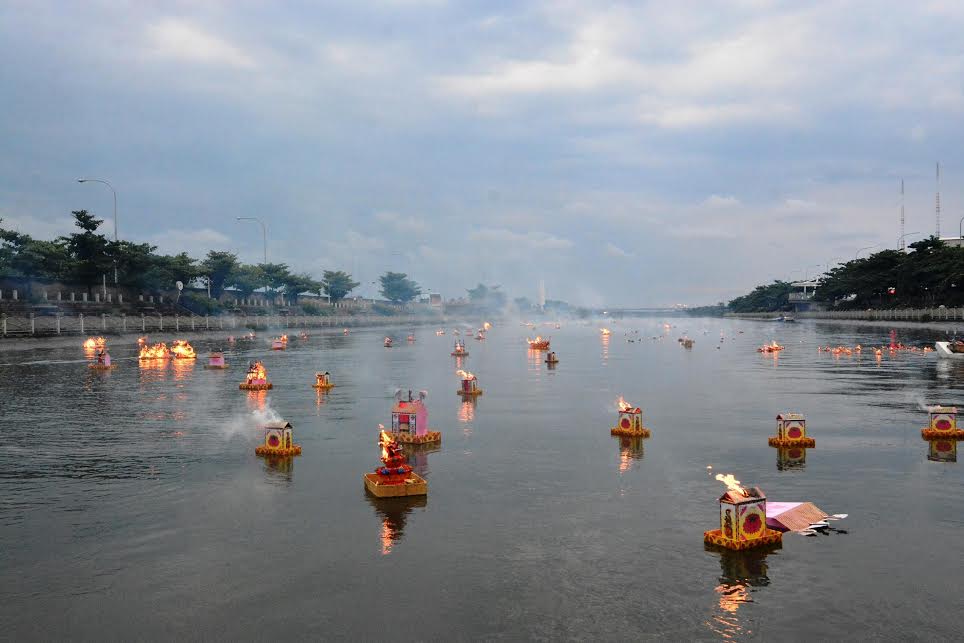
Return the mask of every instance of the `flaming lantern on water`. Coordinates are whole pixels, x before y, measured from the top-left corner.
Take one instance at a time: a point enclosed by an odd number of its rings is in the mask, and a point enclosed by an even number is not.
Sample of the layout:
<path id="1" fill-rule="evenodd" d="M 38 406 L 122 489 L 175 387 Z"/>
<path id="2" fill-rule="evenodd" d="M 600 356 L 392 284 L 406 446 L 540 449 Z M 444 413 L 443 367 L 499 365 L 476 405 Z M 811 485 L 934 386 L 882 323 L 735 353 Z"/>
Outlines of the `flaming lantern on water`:
<path id="1" fill-rule="evenodd" d="M 272 389 L 273 385 L 267 380 L 266 370 L 260 361 L 256 361 L 249 366 L 245 381 L 239 384 L 239 389 L 243 390 L 260 391 Z"/>
<path id="2" fill-rule="evenodd" d="M 140 348 L 139 355 L 139 360 L 150 360 L 167 359 L 171 357 L 171 353 L 165 343 L 162 342 L 149 346 L 145 344 Z"/>
<path id="3" fill-rule="evenodd" d="M 91 337 L 83 342 L 83 349 L 88 350 L 104 349 L 107 342 L 105 338 L 101 336 L 96 337 Z"/>
<path id="4" fill-rule="evenodd" d="M 327 391 L 335 386 L 330 380 L 330 373 L 326 371 L 323 373 L 319 372 L 315 374 L 316 379 L 314 384 L 312 385 L 315 389 Z"/>
<path id="5" fill-rule="evenodd" d="M 642 410 L 628 403 L 621 397 L 617 402 L 618 415 L 617 425 L 611 428 L 611 435 L 630 437 L 647 438 L 651 435 L 651 431 L 642 425 Z"/>
<path id="6" fill-rule="evenodd" d="M 461 387 L 456 393 L 462 396 L 477 396 L 483 394 L 483 390 L 478 387 L 478 382 L 476 376 L 469 372 L 463 370 L 459 370 L 455 373 L 461 378 Z"/>
<path id="7" fill-rule="evenodd" d="M 468 352 L 465 350 L 465 346 L 463 340 L 455 340 L 454 347 L 451 356 L 458 357 L 463 357 L 468 356 Z"/>
<path id="8" fill-rule="evenodd" d="M 419 495 L 427 495 L 427 482 L 412 470 L 412 467 L 406 464 L 406 458 L 395 436 L 389 433 L 380 425 L 379 439 L 378 443 L 381 448 L 381 458 L 383 465 L 371 473 L 366 473 L 364 477 L 365 488 L 376 497 L 393 497 Z"/>
<path id="9" fill-rule="evenodd" d="M 769 446 L 781 448 L 798 447 L 810 448 L 815 447 L 815 440 L 806 435 L 806 419 L 802 414 L 794 413 L 781 413 L 776 416 L 777 426 L 777 435 L 769 437 L 768 442 Z"/>
<path id="10" fill-rule="evenodd" d="M 174 340 L 170 349 L 170 352 L 175 359 L 196 359 L 197 356 L 191 344 L 185 340 Z"/>
<path id="11" fill-rule="evenodd" d="M 397 390 L 395 396 L 395 402 L 392 412 L 392 423 L 391 430 L 393 438 L 399 442 L 407 444 L 425 444 L 441 442 L 441 432 L 429 430 L 428 421 L 428 414 L 424 401 L 427 395 L 426 391 L 420 391 L 418 399 L 414 399 L 411 391 L 408 391 L 407 399 L 404 400 L 402 390 Z"/>
<path id="12" fill-rule="evenodd" d="M 287 340 L 282 338 L 287 336 L 281 336 L 283 337 L 278 337 L 272 340 L 271 349 L 274 350 L 285 350 L 287 345 Z"/>
<path id="13" fill-rule="evenodd" d="M 533 350 L 548 350 L 550 346 L 550 338 L 542 338 L 541 336 L 537 336 L 534 340 L 527 337 L 527 341 L 530 349 Z"/>
<path id="14" fill-rule="evenodd" d="M 217 370 L 227 369 L 228 365 L 225 360 L 224 352 L 219 351 L 212 351 L 208 357 L 208 363 L 205 367 L 206 369 Z"/>
<path id="15" fill-rule="evenodd" d="M 957 411 L 956 407 L 936 406 L 932 406 L 928 408 L 929 418 L 929 425 L 921 430 L 922 437 L 927 440 L 939 439 L 948 440 L 960 440 L 964 439 L 964 430 L 958 428 L 956 422 L 956 417 Z"/>
<path id="16" fill-rule="evenodd" d="M 384 347 L 388 348 L 392 347 L 393 343 L 393 339 L 390 337 L 385 337 L 383 343 Z"/>
<path id="17" fill-rule="evenodd" d="M 559 363 L 559 360 L 555 352 L 556 351 L 549 351 L 546 357 L 545 362 L 550 368 L 554 366 Z"/>
<path id="18" fill-rule="evenodd" d="M 264 433 L 264 442 L 256 448 L 255 453 L 259 456 L 292 456 L 302 454 L 301 446 L 293 443 L 292 425 L 285 421 L 279 421 L 266 424 L 262 426 Z"/>
<path id="19" fill-rule="evenodd" d="M 719 498 L 720 510 L 720 529 L 704 532 L 704 543 L 735 550 L 748 549 L 782 542 L 782 533 L 768 528 L 766 524 L 766 497 L 758 487 L 746 488 L 740 486 L 740 481 L 730 474 L 725 475 L 719 474 L 715 478 L 727 485 L 727 491 Z"/>

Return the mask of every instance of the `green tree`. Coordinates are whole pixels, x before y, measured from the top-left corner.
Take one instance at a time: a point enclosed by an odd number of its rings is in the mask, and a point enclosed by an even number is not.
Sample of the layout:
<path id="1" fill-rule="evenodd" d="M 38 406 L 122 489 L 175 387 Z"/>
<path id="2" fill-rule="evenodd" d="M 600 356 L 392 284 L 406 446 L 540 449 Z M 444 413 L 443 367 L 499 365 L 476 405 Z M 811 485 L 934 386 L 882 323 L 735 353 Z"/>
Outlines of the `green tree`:
<path id="1" fill-rule="evenodd" d="M 253 265 L 243 264 L 234 271 L 228 280 L 227 285 L 235 289 L 239 297 L 243 298 L 247 298 L 257 289 L 265 286 L 265 278 L 260 267 Z"/>
<path id="2" fill-rule="evenodd" d="M 75 219 L 75 224 L 81 231 L 65 237 L 60 237 L 57 241 L 63 244 L 72 260 L 73 281 L 86 285 L 89 290 L 100 281 L 102 276 L 113 270 L 113 262 L 110 252 L 110 242 L 102 235 L 95 233 L 103 221 L 94 217 L 85 210 L 71 211 Z"/>
<path id="3" fill-rule="evenodd" d="M 297 303 L 299 294 L 306 292 L 315 293 L 320 293 L 321 287 L 321 283 L 306 273 L 292 274 L 289 273 L 284 280 L 283 285 L 285 295 L 293 303 Z"/>
<path id="4" fill-rule="evenodd" d="M 63 243 L 59 241 L 46 241 L 34 239 L 28 235 L 0 228 L 0 273 L 12 277 L 23 277 L 30 288 L 30 278 L 59 279 L 71 272 L 71 259 Z"/>
<path id="5" fill-rule="evenodd" d="M 741 313 L 786 311 L 790 309 L 789 296 L 793 286 L 788 282 L 777 280 L 771 284 L 758 286 L 752 292 L 732 300 L 729 304 L 730 311 Z"/>
<path id="6" fill-rule="evenodd" d="M 236 254 L 224 251 L 209 251 L 205 260 L 201 262 L 199 269 L 210 281 L 211 296 L 215 299 L 220 299 L 227 281 L 229 281 L 234 272 L 239 269 L 240 263 Z"/>
<path id="7" fill-rule="evenodd" d="M 272 291 L 278 291 L 284 287 L 286 280 L 290 279 L 291 275 L 288 265 L 283 263 L 258 264 L 265 283 L 261 284 L 266 286 Z"/>
<path id="8" fill-rule="evenodd" d="M 121 241 L 111 244 L 110 249 L 112 257 L 116 262 L 121 282 L 125 285 L 136 289 L 156 291 L 163 288 L 163 275 L 159 274 L 157 263 L 157 257 L 154 253 L 156 247 L 147 243 L 140 244 L 128 241 Z"/>
<path id="9" fill-rule="evenodd" d="M 421 289 L 414 281 L 407 278 L 407 274 L 403 273 L 398 273 L 389 271 L 379 278 L 381 285 L 381 295 L 393 303 L 403 303 L 408 302 L 421 294 Z"/>
<path id="10" fill-rule="evenodd" d="M 359 282 L 354 281 L 351 275 L 343 271 L 331 271 L 327 270 L 323 272 L 322 287 L 322 291 L 330 298 L 331 302 L 337 302 L 343 299 L 353 290 L 360 285 Z"/>

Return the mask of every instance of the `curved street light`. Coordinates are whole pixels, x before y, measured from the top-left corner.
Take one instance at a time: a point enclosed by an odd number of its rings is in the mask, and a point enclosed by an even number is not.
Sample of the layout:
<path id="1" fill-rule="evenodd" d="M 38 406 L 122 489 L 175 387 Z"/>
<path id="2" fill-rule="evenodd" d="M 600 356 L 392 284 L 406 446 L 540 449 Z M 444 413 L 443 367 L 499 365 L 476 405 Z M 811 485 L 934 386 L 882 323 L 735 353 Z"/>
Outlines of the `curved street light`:
<path id="1" fill-rule="evenodd" d="M 879 246 L 881 244 L 878 244 L 880 243 L 869 246 L 863 247 L 861 248 L 856 251 L 854 257 L 854 261 L 856 261 L 860 252 L 874 248 Z"/>
<path id="2" fill-rule="evenodd" d="M 76 181 L 80 183 L 92 182 L 104 184 L 111 190 L 113 197 L 114 240 L 114 242 L 118 243 L 118 231 L 117 208 L 117 194 L 115 188 L 107 180 L 92 178 L 81 178 Z M 116 287 L 118 283 L 118 273 L 116 259 L 114 261 L 114 282 Z"/>
<path id="3" fill-rule="evenodd" d="M 904 245 L 907 237 L 914 235 L 922 234 L 918 231 L 911 232 L 902 234 L 899 238 L 899 249 L 902 249 L 906 251 L 906 247 Z"/>

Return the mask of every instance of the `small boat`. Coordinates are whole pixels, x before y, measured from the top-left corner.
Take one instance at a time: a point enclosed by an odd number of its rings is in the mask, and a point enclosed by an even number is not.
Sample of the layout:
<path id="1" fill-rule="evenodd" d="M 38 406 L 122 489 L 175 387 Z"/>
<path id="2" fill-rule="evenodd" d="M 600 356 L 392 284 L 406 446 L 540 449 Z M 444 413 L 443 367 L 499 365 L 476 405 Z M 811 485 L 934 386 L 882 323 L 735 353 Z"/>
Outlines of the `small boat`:
<path id="1" fill-rule="evenodd" d="M 961 352 L 956 352 L 953 350 L 951 342 L 942 341 L 935 343 L 935 351 L 940 358 L 949 359 L 964 360 L 964 350 Z M 963 350 L 964 346 L 961 346 Z"/>

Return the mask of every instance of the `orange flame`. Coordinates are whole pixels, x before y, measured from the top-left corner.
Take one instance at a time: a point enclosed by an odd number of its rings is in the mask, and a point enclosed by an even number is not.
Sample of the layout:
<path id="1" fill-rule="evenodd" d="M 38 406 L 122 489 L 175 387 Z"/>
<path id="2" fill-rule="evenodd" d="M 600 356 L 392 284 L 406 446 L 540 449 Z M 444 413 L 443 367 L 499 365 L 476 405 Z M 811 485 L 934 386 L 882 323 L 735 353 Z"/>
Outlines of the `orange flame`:
<path id="1" fill-rule="evenodd" d="M 620 396 L 617 402 L 617 407 L 620 412 L 624 412 L 633 409 L 633 407 L 630 403 L 626 402 L 622 396 Z"/>
<path id="2" fill-rule="evenodd" d="M 531 349 L 532 348 L 548 348 L 551 341 L 547 338 L 545 339 L 537 335 L 536 339 L 531 339 L 527 337 L 527 341 Z"/>
<path id="3" fill-rule="evenodd" d="M 101 336 L 89 338 L 83 342 L 83 348 L 90 350 L 100 348 L 105 348 L 107 343 L 105 338 Z"/>
<path id="4" fill-rule="evenodd" d="M 477 379 L 475 375 L 469 372 L 460 369 L 455 372 L 462 380 L 472 380 Z"/>
<path id="5" fill-rule="evenodd" d="M 489 322 L 485 322 L 483 325 L 483 329 L 486 331 L 490 330 L 492 328 L 492 324 Z"/>
<path id="6" fill-rule="evenodd" d="M 147 343 L 147 336 L 143 336 L 138 338 L 137 342 L 139 347 L 144 347 Z"/>
<path id="7" fill-rule="evenodd" d="M 717 474 L 715 477 L 716 480 L 721 482 L 726 486 L 728 491 L 740 494 L 741 495 L 746 495 L 745 490 L 740 484 L 740 481 L 736 479 L 733 474 Z"/>
<path id="8" fill-rule="evenodd" d="M 384 425 L 379 424 L 379 439 L 378 443 L 381 449 L 381 458 L 383 462 L 387 462 L 390 457 L 389 448 L 395 441 L 393 437 L 386 431 Z"/>
<path id="9" fill-rule="evenodd" d="M 605 336 L 611 334 L 611 330 L 607 328 L 601 328 L 600 330 L 601 334 Z"/>
<path id="10" fill-rule="evenodd" d="M 184 340 L 174 340 L 171 347 L 170 351 L 175 359 L 196 359 L 197 356 L 191 344 Z"/>
<path id="11" fill-rule="evenodd" d="M 250 368 L 246 376 L 248 382 L 251 383 L 255 381 L 267 381 L 266 370 L 260 361 L 256 361 Z"/>
<path id="12" fill-rule="evenodd" d="M 170 357 L 170 352 L 165 343 L 161 342 L 149 347 L 145 345 L 140 350 L 139 355 L 139 359 L 166 359 Z"/>

